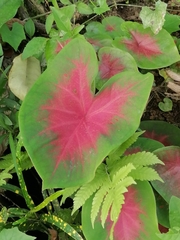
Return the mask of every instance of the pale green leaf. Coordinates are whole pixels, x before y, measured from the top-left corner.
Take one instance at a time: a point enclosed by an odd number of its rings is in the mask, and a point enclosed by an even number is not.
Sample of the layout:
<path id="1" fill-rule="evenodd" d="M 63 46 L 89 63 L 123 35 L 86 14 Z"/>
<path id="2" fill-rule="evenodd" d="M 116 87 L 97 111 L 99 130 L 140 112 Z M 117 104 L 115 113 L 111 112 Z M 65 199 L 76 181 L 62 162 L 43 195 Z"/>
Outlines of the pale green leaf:
<path id="1" fill-rule="evenodd" d="M 18 240 L 16 239 L 21 240 L 34 240 L 37 238 L 28 235 L 20 231 L 18 231 L 20 230 L 16 227 L 8 229 L 3 229 L 0 233 L 0 239 L 5 240 Z"/>
<path id="2" fill-rule="evenodd" d="M 144 152 L 139 152 L 131 155 L 125 156 L 123 157 L 121 161 L 121 165 L 124 164 L 122 165 L 127 165 L 128 163 L 132 163 L 135 167 L 138 166 L 147 166 L 157 164 L 162 164 L 164 163 L 160 160 L 159 160 L 157 156 L 150 152 L 148 152 L 142 151 Z"/>
<path id="3" fill-rule="evenodd" d="M 105 197 L 103 203 L 102 202 L 101 217 L 101 223 L 104 228 L 104 225 L 108 216 L 109 211 L 111 206 L 113 202 L 114 196 L 114 189 L 110 189 L 110 190 Z"/>
<path id="4" fill-rule="evenodd" d="M 88 15 L 93 13 L 93 9 L 90 7 L 91 6 L 83 2 L 78 2 L 77 5 L 77 11 L 81 14 L 83 14 Z"/>
<path id="5" fill-rule="evenodd" d="M 114 185 L 118 184 L 122 179 L 123 179 L 134 169 L 136 168 L 132 165 L 134 164 L 129 163 L 129 164 L 121 168 L 117 171 L 117 168 L 115 174 L 114 171 L 112 172 L 111 173 L 113 186 Z M 113 177 L 112 175 L 113 173 Z"/>
<path id="6" fill-rule="evenodd" d="M 147 6 L 143 7 L 140 13 L 140 17 L 143 23 L 144 28 L 146 28 L 150 27 L 152 31 L 156 34 L 161 30 L 165 20 L 165 16 L 166 12 L 167 4 L 158 0 L 155 5 L 155 10 L 152 10 L 148 7 Z"/>
<path id="7" fill-rule="evenodd" d="M 0 3 L 0 29 L 1 27 L 1 26 L 9 20 L 14 17 L 18 9 L 21 5 L 22 4 L 22 0 L 1 0 Z"/>
<path id="8" fill-rule="evenodd" d="M 14 94 L 14 95 L 18 97 L 19 99 L 24 100 L 25 97 L 27 93 L 37 79 L 41 74 L 40 61 L 33 57 L 29 57 L 28 59 L 22 60 L 21 55 L 18 56 L 13 59 L 13 65 L 10 71 L 9 75 L 8 84 L 11 90 Z"/>

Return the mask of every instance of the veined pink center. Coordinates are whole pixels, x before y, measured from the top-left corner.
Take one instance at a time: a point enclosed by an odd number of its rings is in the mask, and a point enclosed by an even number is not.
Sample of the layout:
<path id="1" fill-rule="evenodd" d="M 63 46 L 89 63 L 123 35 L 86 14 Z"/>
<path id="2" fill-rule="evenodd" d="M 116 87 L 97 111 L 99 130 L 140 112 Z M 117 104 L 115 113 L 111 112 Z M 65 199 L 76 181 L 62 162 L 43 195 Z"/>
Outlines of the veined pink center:
<path id="1" fill-rule="evenodd" d="M 125 104 L 129 97 L 133 95 L 129 89 L 132 86 L 127 86 L 121 89 L 115 84 L 94 96 L 90 89 L 90 79 L 88 79 L 88 64 L 86 65 L 82 61 L 78 62 L 73 62 L 74 68 L 69 71 L 57 85 L 51 100 L 41 107 L 41 111 L 46 112 L 46 127 L 42 134 L 54 135 L 53 140 L 51 143 L 51 151 L 56 154 L 56 168 L 61 161 L 69 161 L 74 162 L 83 160 L 83 154 L 85 150 L 91 151 L 91 149 L 96 150 L 97 143 L 99 136 L 111 134 L 110 133 L 114 122 L 124 117 L 122 112 L 122 108 Z"/>
<path id="2" fill-rule="evenodd" d="M 112 54 L 107 54 L 105 52 L 102 56 L 102 57 L 100 61 L 99 70 L 101 79 L 108 79 L 117 74 L 118 73 L 122 72 L 125 67 L 124 67 L 119 58 L 116 58 L 111 55 Z"/>
<path id="3" fill-rule="evenodd" d="M 131 49 L 131 51 L 139 56 L 143 56 L 149 58 L 160 55 L 162 53 L 155 39 L 149 34 L 143 34 L 136 31 L 130 31 L 132 38 L 133 39 L 127 40 L 128 39 L 123 40 L 123 42 L 130 51 Z"/>

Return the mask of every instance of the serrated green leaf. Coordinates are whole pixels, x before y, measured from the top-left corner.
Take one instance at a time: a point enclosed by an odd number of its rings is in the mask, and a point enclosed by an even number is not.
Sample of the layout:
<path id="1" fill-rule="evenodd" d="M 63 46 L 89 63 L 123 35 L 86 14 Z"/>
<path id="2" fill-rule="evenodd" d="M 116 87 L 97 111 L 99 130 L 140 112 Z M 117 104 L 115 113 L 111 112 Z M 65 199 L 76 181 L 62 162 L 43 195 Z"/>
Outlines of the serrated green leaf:
<path id="1" fill-rule="evenodd" d="M 99 212 L 101 205 L 106 194 L 109 190 L 111 185 L 111 183 L 107 175 L 107 178 L 103 185 L 95 194 L 93 198 L 92 204 L 91 215 L 91 219 L 92 225 L 94 228 L 94 223 L 97 216 Z"/>
<path id="2" fill-rule="evenodd" d="M 0 29 L 1 27 L 1 26 L 9 20 L 14 17 L 18 9 L 21 5 L 22 4 L 22 0 L 1 0 L 0 3 Z"/>
<path id="3" fill-rule="evenodd" d="M 110 189 L 110 190 L 105 197 L 103 202 L 102 204 L 101 215 L 100 219 L 101 217 L 101 223 L 104 228 L 104 226 L 105 222 L 107 218 L 109 211 L 110 208 L 113 202 L 114 196 L 114 189 Z"/>
<path id="4" fill-rule="evenodd" d="M 158 0 L 155 5 L 155 10 L 152 10 L 148 7 L 147 6 L 143 7 L 140 13 L 140 17 L 143 23 L 144 28 L 150 27 L 152 31 L 156 34 L 161 30 L 165 20 L 165 16 L 166 12 L 167 4 Z"/>
<path id="5" fill-rule="evenodd" d="M 148 152 L 142 151 L 144 152 L 139 152 L 131 155 L 125 156 L 121 159 L 123 160 L 121 161 L 123 165 L 127 165 L 128 163 L 132 163 L 135 167 L 138 166 L 147 166 L 157 164 L 163 164 L 163 163 L 155 154 Z"/>
<path id="6" fill-rule="evenodd" d="M 130 175 L 133 179 L 138 180 L 144 181 L 145 180 L 149 181 L 158 180 L 162 182 L 163 182 L 163 181 L 155 170 L 151 168 L 147 167 L 139 166 L 140 167 L 136 167 L 136 169 L 131 171 Z"/>
<path id="7" fill-rule="evenodd" d="M 120 181 L 126 177 L 127 177 L 128 174 L 134 169 L 136 168 L 132 165 L 134 164 L 129 163 L 129 164 L 121 168 L 117 171 L 117 169 L 115 173 L 113 172 L 110 173 L 110 174 L 112 177 L 112 181 L 113 185 L 115 185 L 119 183 Z"/>
<path id="8" fill-rule="evenodd" d="M 82 186 L 75 195 L 74 200 L 74 204 L 72 214 L 83 205 L 88 198 L 102 186 L 107 176 L 106 175 L 105 167 L 104 165 L 100 165 L 100 166 L 97 170 L 95 177 L 92 181 Z"/>
<path id="9" fill-rule="evenodd" d="M 17 22 L 14 23 L 13 24 L 12 29 L 11 31 L 5 23 L 2 27 L 1 26 L 0 32 L 3 42 L 7 42 L 8 43 L 13 47 L 16 52 L 19 46 L 22 41 L 22 40 L 26 39 L 26 37 L 24 31 L 23 26 Z"/>

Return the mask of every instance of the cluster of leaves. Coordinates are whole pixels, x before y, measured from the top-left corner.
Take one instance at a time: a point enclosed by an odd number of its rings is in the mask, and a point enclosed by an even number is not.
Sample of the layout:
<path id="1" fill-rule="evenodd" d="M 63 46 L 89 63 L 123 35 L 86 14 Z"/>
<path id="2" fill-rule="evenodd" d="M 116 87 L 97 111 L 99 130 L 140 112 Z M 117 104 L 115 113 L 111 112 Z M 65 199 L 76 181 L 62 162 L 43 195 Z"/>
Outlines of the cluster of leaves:
<path id="1" fill-rule="evenodd" d="M 11 155 L 4 158 L 1 163 L 2 187 L 20 195 L 25 199 L 28 209 L 3 208 L 0 214 L 0 229 L 9 228 L 13 231 L 4 230 L 0 232 L 1 238 L 16 232 L 20 236 L 29 229 L 46 229 L 52 225 L 66 233 L 73 238 L 79 240 L 83 239 L 83 235 L 88 239 L 148 239 L 163 239 L 158 229 L 158 222 L 171 230 L 164 237 L 172 236 L 174 240 L 179 231 L 173 217 L 177 218 L 177 214 L 173 215 L 174 208 L 179 205 L 179 188 L 172 188 L 174 183 L 179 183 L 177 167 L 180 157 L 179 139 L 174 138 L 172 127 L 161 127 L 163 123 L 152 123 L 158 128 L 153 131 L 150 124 L 142 123 L 139 128 L 146 131 L 144 137 L 138 137 L 143 133 L 137 130 L 153 84 L 153 75 L 148 70 L 167 67 L 180 60 L 178 49 L 171 35 L 165 29 L 161 29 L 164 21 L 165 5 L 158 1 L 154 14 L 146 8 L 140 13 L 145 25 L 126 21 L 117 17 L 108 17 L 103 19 L 102 23 L 93 21 L 87 25 L 85 34 L 79 34 L 85 25 L 73 25 L 71 21 L 77 9 L 81 14 L 83 10 L 88 14 L 94 13 L 99 14 L 110 9 L 105 1 L 87 4 L 79 1 L 75 4 L 64 0 L 60 2 L 68 6 L 60 8 L 55 0 L 45 24 L 49 38 L 41 37 L 34 37 L 26 46 L 22 54 L 15 59 L 9 77 L 9 87 L 16 96 L 23 101 L 19 115 L 19 121 L 20 133 L 18 141 L 12 137 L 11 130 L 9 137 Z M 44 201 L 36 207 L 28 193 L 23 176 L 23 170 L 34 166 L 43 182 L 42 188 L 49 190 L 49 197 L 44 190 Z M 67 218 L 69 211 L 65 216 L 57 200 L 62 194 L 61 204 L 70 196 L 74 201 L 73 209 L 74 220 Z M 18 177 L 20 189 L 5 183 L 4 178 L 10 177 L 15 168 Z M 146 15 L 153 17 L 161 16 L 162 21 L 157 25 L 146 26 L 147 20 Z M 14 8 L 8 16 L 3 15 L 2 25 L 14 15 L 21 1 L 14 1 Z M 160 211 L 159 198 L 168 204 L 170 210 Z M 80 212 L 82 219 L 82 232 L 75 220 Z M 45 59 L 46 69 L 41 75 L 40 64 Z M 38 213 L 43 207 L 47 207 L 48 214 Z M 156 199 L 149 181 L 158 193 Z M 163 221 L 163 214 L 167 215 L 168 223 Z M 49 189 L 63 188 L 53 193 Z M 143 74 L 137 69 L 145 69 L 147 73 Z M 162 131 L 171 129 L 161 137 Z M 34 239 L 27 235 L 23 239 Z M 22 152 L 22 145 L 28 152 Z M 157 218 L 156 211 L 156 204 L 159 211 Z M 4 4 L 3 9 L 8 8 L 8 4 Z M 53 211 L 49 205 L 53 201 Z M 177 145 L 164 148 L 164 145 Z M 19 220 L 11 222 L 12 217 Z M 52 27 L 55 21 L 57 29 Z M 1 36 L 5 35 L 1 27 Z M 154 141 L 147 138 L 153 138 L 160 142 Z M 82 212 L 77 211 L 82 206 Z M 175 128 L 176 135 L 179 129 Z M 77 226 L 72 227 L 75 221 Z"/>

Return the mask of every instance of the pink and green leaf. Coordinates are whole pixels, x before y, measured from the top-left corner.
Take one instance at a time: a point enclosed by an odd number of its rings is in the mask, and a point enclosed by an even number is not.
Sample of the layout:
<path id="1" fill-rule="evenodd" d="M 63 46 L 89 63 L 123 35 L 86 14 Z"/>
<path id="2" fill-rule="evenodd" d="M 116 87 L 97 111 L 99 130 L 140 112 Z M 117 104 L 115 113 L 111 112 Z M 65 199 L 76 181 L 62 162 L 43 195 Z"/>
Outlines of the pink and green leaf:
<path id="1" fill-rule="evenodd" d="M 157 157 L 165 164 L 160 166 L 157 165 L 153 168 L 158 172 L 159 176 L 163 179 L 164 183 L 156 181 L 153 181 L 152 184 L 156 191 L 169 203 L 170 199 L 173 195 L 180 198 L 180 177 L 179 179 L 180 173 L 180 147 L 172 146 L 167 147 L 161 148 L 153 152 L 157 155 Z"/>
<path id="2" fill-rule="evenodd" d="M 166 30 L 162 29 L 159 33 L 155 35 L 150 28 L 144 29 L 142 24 L 137 23 L 133 22 L 126 22 L 121 24 L 123 31 L 124 29 L 125 36 L 115 39 L 113 43 L 114 45 L 122 50 L 127 51 L 133 56 L 137 63 L 140 68 L 149 69 L 153 69 L 165 67 L 170 65 L 180 60 L 179 52 L 175 44 L 173 39 Z"/>
<path id="3" fill-rule="evenodd" d="M 176 146 L 180 146 L 180 129 L 174 125 L 167 122 L 155 120 L 149 120 L 147 121 L 142 121 L 140 125 L 141 130 L 146 130 L 143 136 L 147 138 L 153 139 L 160 142 L 165 146 L 176 145 Z"/>
<path id="4" fill-rule="evenodd" d="M 121 18 L 116 16 L 111 16 L 104 18 L 102 21 L 102 25 L 104 26 L 104 30 L 109 33 L 109 35 L 113 38 L 117 37 L 118 36 L 122 36 L 123 32 L 121 28 L 121 24 L 125 21 Z"/>
<path id="5" fill-rule="evenodd" d="M 98 71 L 98 64 L 96 54 L 91 45 L 82 38 L 76 38 L 66 45 L 52 61 L 47 69 L 36 82 L 27 95 L 22 105 L 20 112 L 20 129 L 24 144 L 29 154 L 36 169 L 43 181 L 43 188 L 49 188 L 79 186 L 93 179 L 98 166 L 109 153 L 111 151 L 130 137 L 138 127 L 141 115 L 144 109 L 152 86 L 153 78 L 152 74 L 141 75 L 140 73 L 126 72 L 118 74 L 111 78 L 95 96 L 95 91 L 92 87 Z"/>
<path id="6" fill-rule="evenodd" d="M 125 201 L 123 205 L 117 221 L 114 228 L 113 240 L 153 240 L 159 240 L 155 233 L 159 233 L 157 220 L 156 213 L 156 207 L 153 192 L 148 182 L 142 181 L 144 182 L 138 181 L 137 185 L 133 185 L 128 188 L 128 192 L 124 194 L 125 198 Z M 101 240 L 105 240 L 109 239 L 112 222 L 109 217 L 107 218 L 104 229 L 101 224 L 100 217 L 97 218 L 93 229 L 90 217 L 91 213 L 92 201 L 93 196 L 84 204 L 82 211 L 82 224 L 83 232 L 87 240 L 96 239 Z"/>
<path id="7" fill-rule="evenodd" d="M 109 47 L 104 47 L 100 49 L 98 53 L 99 63 L 99 72 L 97 78 L 97 83 L 98 87 L 103 85 L 108 79 L 117 74 L 121 72 L 131 70 L 136 72 L 138 71 L 136 63 L 132 56 L 128 53 L 120 50 L 120 49 Z"/>

